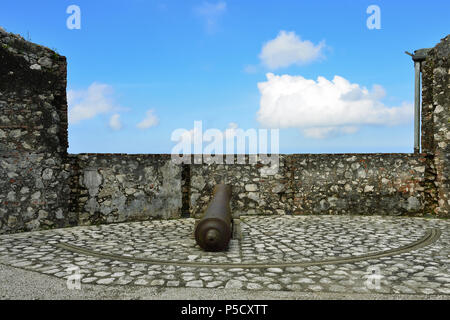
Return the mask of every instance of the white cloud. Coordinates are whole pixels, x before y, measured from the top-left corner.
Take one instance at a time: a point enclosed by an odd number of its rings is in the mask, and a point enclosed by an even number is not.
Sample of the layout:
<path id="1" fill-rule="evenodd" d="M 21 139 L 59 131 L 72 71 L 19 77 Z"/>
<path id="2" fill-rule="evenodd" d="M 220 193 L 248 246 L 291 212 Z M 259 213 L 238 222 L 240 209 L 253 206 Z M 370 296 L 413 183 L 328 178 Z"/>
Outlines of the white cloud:
<path id="1" fill-rule="evenodd" d="M 109 125 L 111 129 L 118 131 L 119 130 L 123 127 L 121 122 L 120 119 L 120 115 L 118 114 L 113 114 L 110 119 L 109 121 Z"/>
<path id="2" fill-rule="evenodd" d="M 300 128 L 306 136 L 316 138 L 325 138 L 332 135 L 341 134 L 353 134 L 363 125 L 383 125 L 390 126 L 402 124 L 412 121 L 413 113 L 413 108 L 411 104 L 405 103 L 396 107 L 388 107 L 380 101 L 385 95 L 385 91 L 381 86 L 375 85 L 371 91 L 357 84 L 353 84 L 344 78 L 336 75 L 331 82 L 323 77 L 318 77 L 317 81 L 306 79 L 301 76 L 295 76 L 285 75 L 279 76 L 269 73 L 266 82 L 257 83 L 261 94 L 260 107 L 257 114 L 258 122 L 264 126 L 275 128 Z"/>
<path id="3" fill-rule="evenodd" d="M 154 112 L 156 112 L 152 109 L 146 112 L 146 116 L 142 121 L 137 124 L 137 127 L 140 129 L 147 129 L 151 127 L 156 126 L 159 122 L 158 116 L 154 115 Z"/>
<path id="4" fill-rule="evenodd" d="M 290 66 L 294 64 L 301 65 L 306 64 L 322 57 L 322 50 L 325 46 L 324 42 L 319 43 L 318 45 L 314 45 L 311 41 L 306 40 L 302 41 L 294 32 L 281 31 L 276 38 L 265 43 L 259 56 L 263 64 L 270 69 L 276 69 Z"/>
<path id="5" fill-rule="evenodd" d="M 203 4 L 198 6 L 194 8 L 194 12 L 205 20 L 206 25 L 206 29 L 209 33 L 213 33 L 216 30 L 219 17 L 226 12 L 227 6 L 224 1 L 220 1 L 216 3 L 203 2 Z"/>
<path id="6" fill-rule="evenodd" d="M 112 97 L 113 91 L 112 87 L 108 85 L 99 83 L 92 83 L 87 90 L 70 90 L 67 92 L 68 106 L 69 107 L 68 114 L 68 119 L 70 124 L 76 124 L 83 120 L 91 119 L 100 114 L 105 114 L 113 111 L 119 109 Z"/>

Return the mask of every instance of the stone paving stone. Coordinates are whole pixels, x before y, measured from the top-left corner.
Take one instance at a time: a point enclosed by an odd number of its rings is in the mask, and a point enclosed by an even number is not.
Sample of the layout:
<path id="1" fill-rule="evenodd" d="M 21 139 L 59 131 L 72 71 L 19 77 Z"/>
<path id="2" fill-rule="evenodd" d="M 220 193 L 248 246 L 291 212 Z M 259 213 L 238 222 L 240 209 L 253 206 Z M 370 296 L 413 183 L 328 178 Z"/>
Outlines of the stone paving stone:
<path id="1" fill-rule="evenodd" d="M 139 279 L 135 281 L 134 284 L 141 286 L 144 286 L 148 284 L 148 281 L 144 279 Z"/>
<path id="2" fill-rule="evenodd" d="M 232 279 L 228 281 L 225 286 L 226 289 L 240 289 L 244 286 L 243 285 L 242 281 L 233 279 Z"/>
<path id="3" fill-rule="evenodd" d="M 346 292 L 346 287 L 339 285 L 330 285 L 329 287 L 330 291 L 335 292 Z"/>
<path id="4" fill-rule="evenodd" d="M 259 284 L 255 283 L 248 283 L 246 286 L 247 289 L 252 290 L 259 290 L 263 288 L 263 286 Z"/>
<path id="5" fill-rule="evenodd" d="M 125 277 L 117 279 L 116 284 L 122 285 L 126 285 L 131 283 L 133 280 L 133 278 L 128 278 Z"/>
<path id="6" fill-rule="evenodd" d="M 125 275 L 125 272 L 117 272 L 112 274 L 111 273 L 111 277 L 117 278 L 115 277 L 121 277 Z"/>
<path id="7" fill-rule="evenodd" d="M 165 284 L 165 280 L 160 279 L 156 279 L 150 282 L 151 287 L 152 286 L 163 286 Z"/>
<path id="8" fill-rule="evenodd" d="M 180 283 L 179 281 L 168 281 L 167 283 L 167 287 L 178 287 Z"/>
<path id="9" fill-rule="evenodd" d="M 319 285 L 311 285 L 307 287 L 309 288 L 309 289 L 313 291 L 323 291 L 323 287 Z"/>
<path id="10" fill-rule="evenodd" d="M 208 288 L 215 288 L 220 286 L 220 284 L 221 286 L 223 282 L 221 281 L 211 281 L 213 282 L 209 282 L 206 286 Z"/>
<path id="11" fill-rule="evenodd" d="M 282 286 L 279 284 L 269 284 L 267 287 L 272 290 L 276 290 L 277 291 L 282 289 Z"/>
<path id="12" fill-rule="evenodd" d="M 270 273 L 283 273 L 283 270 L 280 268 L 269 268 L 266 270 Z"/>
<path id="13" fill-rule="evenodd" d="M 94 273 L 94 276 L 100 277 L 104 277 L 110 275 L 110 273 L 108 272 L 98 272 Z"/>
<path id="14" fill-rule="evenodd" d="M 94 282 L 99 278 L 93 277 L 88 277 L 90 278 L 85 278 L 81 279 L 81 283 L 90 283 Z"/>
<path id="15" fill-rule="evenodd" d="M 201 280 L 196 280 L 192 281 L 188 281 L 186 284 L 186 287 L 200 288 L 203 287 L 203 281 Z"/>
<path id="16" fill-rule="evenodd" d="M 113 278 L 103 278 L 105 279 L 101 279 L 96 282 L 98 284 L 110 284 L 114 282 L 116 280 Z"/>
<path id="17" fill-rule="evenodd" d="M 242 240 L 232 240 L 227 252 L 211 253 L 204 252 L 196 245 L 192 235 L 194 219 L 162 221 L 152 221 L 72 228 L 0 236 L 0 263 L 67 279 L 67 267 L 78 266 L 83 277 L 81 283 L 95 283 L 107 285 L 128 285 L 180 287 L 235 288 L 251 290 L 296 290 L 316 292 L 360 292 L 442 294 L 450 294 L 449 254 L 450 248 L 450 221 L 414 218 L 376 217 L 368 216 L 316 216 L 250 217 L 241 218 Z M 438 228 L 442 233 L 438 241 L 422 248 L 396 255 L 339 264 L 288 266 L 269 266 L 271 264 L 317 262 L 327 259 L 354 257 L 369 253 L 378 253 L 408 245 L 421 239 L 430 228 Z M 79 254 L 54 245 L 65 243 L 81 247 L 92 252 L 118 256 L 112 260 L 87 254 Z M 368 289 L 365 282 L 371 275 L 371 268 L 378 268 L 381 274 L 381 286 L 380 290 Z M 268 264 L 260 268 L 254 266 L 225 268 L 221 264 L 232 265 L 241 263 Z M 146 263 L 122 261 L 121 257 L 149 259 L 155 261 Z M 178 263 L 200 263 L 200 265 L 178 265 Z M 158 264 L 157 260 L 169 262 L 173 265 Z"/>

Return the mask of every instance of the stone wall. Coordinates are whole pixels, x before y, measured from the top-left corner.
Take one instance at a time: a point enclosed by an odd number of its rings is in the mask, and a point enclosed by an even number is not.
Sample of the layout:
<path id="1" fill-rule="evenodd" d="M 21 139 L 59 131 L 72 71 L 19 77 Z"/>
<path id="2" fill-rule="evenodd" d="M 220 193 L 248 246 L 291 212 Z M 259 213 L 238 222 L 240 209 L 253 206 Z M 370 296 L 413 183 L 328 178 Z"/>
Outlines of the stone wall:
<path id="1" fill-rule="evenodd" d="M 28 42 L 18 35 L 7 33 L 0 28 L 0 153 L 5 154 L 11 152 L 23 152 L 65 154 L 68 146 L 67 104 L 66 93 L 66 58 L 45 47 Z"/>
<path id="2" fill-rule="evenodd" d="M 425 199 L 424 195 L 426 159 L 424 154 L 413 155 L 409 154 L 300 154 L 296 155 L 281 155 L 278 173 L 271 175 L 265 175 L 268 165 L 259 164 L 255 165 L 191 165 L 191 214 L 198 217 L 204 212 L 210 200 L 215 183 L 228 183 L 232 185 L 233 193 L 231 206 L 235 216 L 242 214 L 359 214 L 370 215 L 423 215 L 425 211 Z"/>
<path id="3" fill-rule="evenodd" d="M 290 180 L 285 165 L 285 159 L 289 156 L 280 155 L 280 158 L 277 173 L 272 175 L 266 174 L 271 165 L 259 162 L 256 164 L 249 164 L 249 156 L 244 156 L 246 164 L 237 164 L 238 160 L 238 155 L 234 159 L 234 164 L 192 164 L 190 167 L 190 212 L 192 216 L 200 217 L 205 210 L 212 196 L 214 186 L 219 183 L 224 183 L 232 185 L 232 193 L 231 208 L 234 216 L 237 217 L 243 214 L 282 214 L 291 207 L 287 202 L 291 199 L 285 195 L 289 188 L 288 184 Z"/>
<path id="4" fill-rule="evenodd" d="M 430 155 L 429 174 L 434 183 L 427 188 L 427 196 L 432 204 L 433 211 L 439 216 L 448 216 L 450 211 L 450 197 L 449 199 L 450 185 L 449 181 L 450 173 L 450 89 L 450 35 L 445 38 L 435 47 L 429 51 L 426 61 L 422 66 L 423 77 L 422 94 L 422 145 L 423 151 Z"/>
<path id="5" fill-rule="evenodd" d="M 69 166 L 65 164 L 63 158 L 54 154 L 44 153 L 16 153 L 18 154 L 6 156 L 0 156 L 0 233 L 8 233 L 76 225 L 76 217 L 68 212 L 68 202 L 70 190 L 68 185 L 70 174 Z"/>
<path id="6" fill-rule="evenodd" d="M 70 156 L 72 165 L 71 188 L 71 212 L 77 212 L 79 224 L 83 225 L 144 220 L 159 218 L 164 219 L 177 218 L 181 216 L 182 197 L 181 186 L 181 167 L 172 163 L 169 155 L 84 154 Z"/>
<path id="7" fill-rule="evenodd" d="M 424 192 L 426 158 L 422 155 L 404 154 L 341 154 L 339 155 L 295 155 L 290 158 L 290 169 L 292 173 L 292 190 L 294 198 L 292 211 L 296 214 L 342 214 L 365 215 L 424 215 Z"/>
<path id="8" fill-rule="evenodd" d="M 221 182 L 231 184 L 233 189 L 232 204 L 233 215 L 252 214 L 276 215 L 291 214 L 435 215 L 448 217 L 450 209 L 449 190 L 450 159 L 449 100 L 449 51 L 450 36 L 431 50 L 423 68 L 422 154 L 386 154 L 280 155 L 276 174 L 270 174 L 269 166 L 264 163 L 224 165 L 175 165 L 167 155 L 86 154 L 67 155 L 67 146 L 66 59 L 48 48 L 31 43 L 0 28 L 0 234 L 49 228 L 155 219 L 169 219 L 189 215 L 199 217 L 208 205 L 214 185 Z"/>
<path id="9" fill-rule="evenodd" d="M 6 32 L 0 28 L 0 233 L 13 232 L 67 226 L 75 223 L 73 216 L 68 213 L 68 200 L 70 190 L 68 186 L 69 170 L 65 160 L 67 144 L 66 63 L 66 59 L 47 48 L 25 41 L 22 37 Z"/>

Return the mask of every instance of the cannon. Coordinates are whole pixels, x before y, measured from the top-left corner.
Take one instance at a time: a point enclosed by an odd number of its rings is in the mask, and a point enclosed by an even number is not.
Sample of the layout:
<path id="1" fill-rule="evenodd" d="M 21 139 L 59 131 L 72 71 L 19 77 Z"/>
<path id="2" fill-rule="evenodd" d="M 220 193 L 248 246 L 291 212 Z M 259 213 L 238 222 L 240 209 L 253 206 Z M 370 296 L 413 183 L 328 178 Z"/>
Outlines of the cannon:
<path id="1" fill-rule="evenodd" d="M 202 219 L 198 223 L 195 228 L 195 238 L 198 245 L 206 251 L 216 252 L 225 250 L 231 238 L 232 232 L 232 221 L 230 205 L 231 193 L 231 186 L 223 184 L 218 184 L 215 188 L 213 197 Z"/>

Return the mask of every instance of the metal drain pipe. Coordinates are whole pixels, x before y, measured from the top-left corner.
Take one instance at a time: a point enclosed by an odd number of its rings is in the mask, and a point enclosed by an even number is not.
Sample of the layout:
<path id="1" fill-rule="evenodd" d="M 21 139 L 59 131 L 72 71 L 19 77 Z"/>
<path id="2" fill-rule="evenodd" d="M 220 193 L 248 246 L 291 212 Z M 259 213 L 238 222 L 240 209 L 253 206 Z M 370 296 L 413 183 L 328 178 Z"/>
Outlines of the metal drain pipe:
<path id="1" fill-rule="evenodd" d="M 411 56 L 414 62 L 415 74 L 415 87 L 414 110 L 414 153 L 420 153 L 420 134 L 421 104 L 421 68 L 422 62 L 426 60 L 427 54 L 430 49 L 426 48 L 426 49 L 415 50 L 413 54 L 406 52 L 405 53 Z"/>

